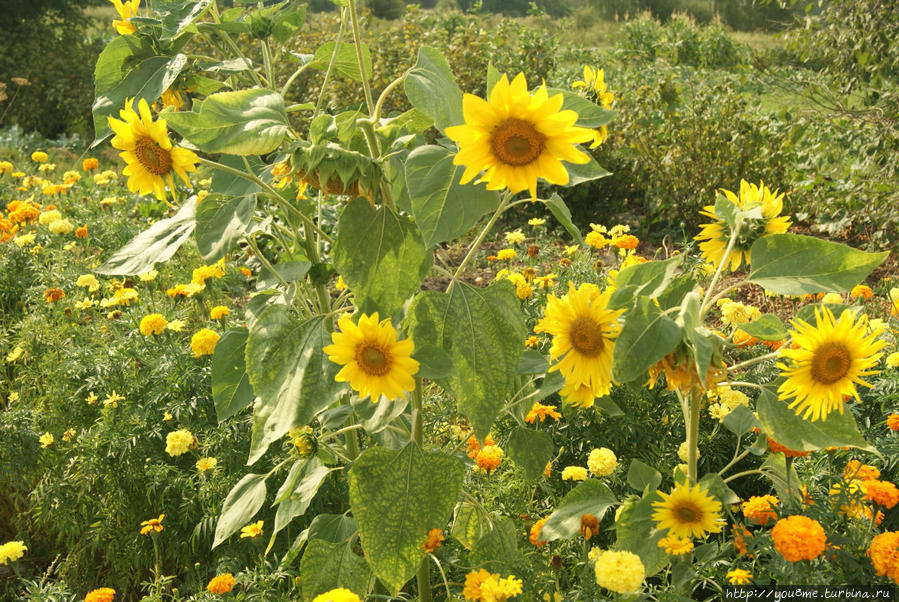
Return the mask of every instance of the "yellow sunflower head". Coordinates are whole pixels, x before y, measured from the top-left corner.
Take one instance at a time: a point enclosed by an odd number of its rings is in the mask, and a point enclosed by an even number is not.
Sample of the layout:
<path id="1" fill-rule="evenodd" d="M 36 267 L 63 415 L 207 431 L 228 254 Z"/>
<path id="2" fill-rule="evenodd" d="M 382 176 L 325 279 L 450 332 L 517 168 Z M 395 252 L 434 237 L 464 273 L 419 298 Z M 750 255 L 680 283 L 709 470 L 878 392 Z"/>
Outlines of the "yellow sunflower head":
<path id="1" fill-rule="evenodd" d="M 336 382 L 349 382 L 351 388 L 359 393 L 360 398 L 370 396 L 372 402 L 377 402 L 382 395 L 390 400 L 404 397 L 406 392 L 414 390 L 415 385 L 413 375 L 419 370 L 419 363 L 410 357 L 414 349 L 414 342 L 410 339 L 398 341 L 396 331 L 388 319 L 379 322 L 379 317 L 377 312 L 371 315 L 361 314 L 357 325 L 353 322 L 351 317 L 344 315 L 338 321 L 339 330 L 331 334 L 333 344 L 323 347 L 330 360 L 343 366 L 335 377 Z"/>
<path id="2" fill-rule="evenodd" d="M 140 0 L 110 0 L 114 6 L 121 20 L 114 20 L 113 25 L 119 35 L 128 35 L 134 33 L 137 29 L 130 21 L 131 17 L 136 16 L 140 4 Z"/>
<path id="3" fill-rule="evenodd" d="M 825 420 L 830 411 L 839 411 L 842 415 L 844 398 L 852 397 L 860 401 L 855 384 L 872 386 L 860 377 L 878 373 L 872 369 L 878 362 L 885 342 L 877 338 L 876 332 L 868 332 L 866 316 L 862 315 L 857 319 L 853 312 L 845 310 L 837 320 L 829 308 L 816 309 L 816 322 L 814 326 L 800 319 L 791 321 L 796 330 L 790 331 L 794 348 L 781 350 L 781 355 L 790 361 L 777 364 L 786 378 L 777 391 L 781 400 L 793 399 L 789 406 L 806 419 Z"/>
<path id="4" fill-rule="evenodd" d="M 488 190 L 499 190 L 507 188 L 514 193 L 528 190 L 532 198 L 536 198 L 537 179 L 542 178 L 553 184 L 564 185 L 569 182 L 569 175 L 562 161 L 578 164 L 589 163 L 589 156 L 574 146 L 578 143 L 593 141 L 593 130 L 575 126 L 578 116 L 573 110 L 561 110 L 563 102 L 562 93 L 549 97 L 544 84 L 533 95 L 528 92 L 525 76 L 520 73 L 510 82 L 504 74 L 489 94 L 489 102 L 470 94 L 463 95 L 463 111 L 465 124 L 446 128 L 445 134 L 460 145 L 453 164 L 466 166 L 460 183 L 468 183 L 479 173 L 484 172 L 478 182 L 486 182 Z"/>
<path id="5" fill-rule="evenodd" d="M 785 233 L 791 224 L 790 216 L 780 216 L 783 206 L 783 193 L 772 192 L 763 182 L 758 186 L 741 180 L 739 196 L 724 188 L 720 192 L 726 200 L 734 204 L 743 215 L 743 221 L 733 248 L 725 261 L 732 271 L 738 270 L 745 257 L 745 264 L 750 265 L 750 248 L 757 239 L 768 234 Z M 708 205 L 699 213 L 716 221 L 701 225 L 701 231 L 694 239 L 701 241 L 699 246 L 704 258 L 716 266 L 725 260 L 725 254 L 733 230 L 723 216 L 716 214 L 714 206 Z"/>
<path id="6" fill-rule="evenodd" d="M 592 396 L 599 397 L 609 393 L 612 382 L 611 366 L 615 340 L 621 328 L 617 320 L 623 311 L 607 309 L 610 293 L 600 291 L 595 285 L 586 283 L 577 288 L 569 282 L 569 292 L 560 299 L 551 294 L 548 297 L 544 316 L 535 328 L 535 332 L 546 332 L 554 336 L 550 352 L 551 359 L 557 361 L 549 370 L 558 370 L 564 376 L 567 388 L 562 392 L 568 402 L 583 407 L 588 407 L 593 404 L 583 387 L 587 387 Z"/>
<path id="7" fill-rule="evenodd" d="M 678 483 L 670 493 L 658 491 L 663 501 L 654 502 L 655 511 L 652 516 L 653 520 L 658 523 L 658 528 L 668 530 L 668 534 L 683 538 L 704 538 L 709 532 L 716 533 L 720 532 L 723 524 L 720 513 L 722 507 L 721 503 L 711 496 L 698 484 L 691 488 L 687 483 Z"/>
<path id="8" fill-rule="evenodd" d="M 121 120 L 108 117 L 108 123 L 116 135 L 111 140 L 111 146 L 121 151 L 120 156 L 127 163 L 122 173 L 129 177 L 127 184 L 130 191 L 142 194 L 154 193 L 157 199 L 165 201 L 165 183 L 168 182 L 170 189 L 174 190 L 173 172 L 179 175 L 187 187 L 192 187 L 186 172 L 195 172 L 199 158 L 192 151 L 178 147 L 174 147 L 169 139 L 165 119 L 153 120 L 148 103 L 142 98 L 138 104 L 138 113 L 133 108 L 133 99 L 128 99 L 120 112 Z"/>

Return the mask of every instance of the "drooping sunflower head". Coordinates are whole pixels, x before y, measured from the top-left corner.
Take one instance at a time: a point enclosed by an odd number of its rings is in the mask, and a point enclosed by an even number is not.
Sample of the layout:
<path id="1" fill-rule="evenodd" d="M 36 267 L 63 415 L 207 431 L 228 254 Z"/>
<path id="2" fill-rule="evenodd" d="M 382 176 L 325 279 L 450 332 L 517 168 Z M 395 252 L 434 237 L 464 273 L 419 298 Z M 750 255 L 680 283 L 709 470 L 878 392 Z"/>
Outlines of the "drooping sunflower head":
<path id="1" fill-rule="evenodd" d="M 670 493 L 658 491 L 663 500 L 652 504 L 656 509 L 652 516 L 660 529 L 667 529 L 669 535 L 674 535 L 685 538 L 704 538 L 707 534 L 720 532 L 723 524 L 720 513 L 722 506 L 720 502 L 710 495 L 698 484 L 692 487 L 685 483 L 678 483 Z"/>
<path id="2" fill-rule="evenodd" d="M 528 92 L 525 76 L 520 73 L 510 82 L 504 74 L 490 93 L 488 102 L 472 94 L 463 95 L 463 111 L 465 124 L 446 128 L 445 134 L 460 145 L 453 164 L 466 166 L 460 183 L 466 184 L 483 171 L 479 182 L 486 182 L 488 190 L 499 190 L 507 188 L 514 193 L 528 190 L 532 198 L 536 198 L 537 179 L 542 178 L 553 184 L 566 185 L 569 181 L 569 175 L 562 161 L 578 164 L 589 163 L 589 156 L 576 148 L 575 144 L 593 140 L 593 130 L 575 126 L 578 116 L 573 110 L 562 110 L 563 96 L 559 94 L 549 97 L 544 84 L 533 95 Z"/>
<path id="3" fill-rule="evenodd" d="M 862 315 L 857 319 L 853 312 L 846 310 L 836 320 L 829 308 L 816 309 L 816 322 L 814 326 L 800 319 L 791 321 L 796 330 L 790 331 L 794 348 L 781 350 L 782 354 L 789 362 L 777 364 L 786 378 L 777 391 L 781 400 L 793 399 L 789 406 L 806 419 L 825 421 L 829 412 L 838 411 L 843 414 L 843 398 L 852 397 L 860 401 L 855 384 L 872 386 L 861 377 L 878 373 L 873 368 L 878 362 L 885 342 L 877 338 L 876 332 L 869 332 L 866 316 Z"/>
<path id="4" fill-rule="evenodd" d="M 610 391 L 612 382 L 611 365 L 615 339 L 621 330 L 617 320 L 624 310 L 612 310 L 607 307 L 610 296 L 608 292 L 601 293 L 595 285 L 586 283 L 577 288 L 569 282 L 569 292 L 560 299 L 549 294 L 544 318 L 535 326 L 535 332 L 546 332 L 554 336 L 550 352 L 551 359 L 558 360 L 549 370 L 559 370 L 565 379 L 569 397 L 587 386 L 594 397 L 606 395 Z M 576 399 L 582 399 L 583 395 L 577 394 Z M 589 407 L 585 402 L 577 404 Z"/>
<path id="5" fill-rule="evenodd" d="M 130 21 L 131 17 L 136 16 L 141 0 L 110 0 L 114 6 L 121 20 L 114 20 L 113 25 L 119 35 L 128 35 L 136 32 L 136 27 Z"/>
<path id="6" fill-rule="evenodd" d="M 791 223 L 789 216 L 780 216 L 783 206 L 783 193 L 773 192 L 761 182 L 759 186 L 741 180 L 739 196 L 728 190 L 722 189 L 720 193 L 723 199 L 732 203 L 741 211 L 743 220 L 734 245 L 725 263 L 733 271 L 737 270 L 745 259 L 745 264 L 750 265 L 750 248 L 757 239 L 765 235 L 782 233 L 786 232 Z M 712 223 L 702 224 L 700 233 L 694 239 L 701 241 L 699 246 L 703 256 L 716 267 L 723 259 L 733 230 L 723 215 L 716 213 L 714 206 L 710 205 L 703 208 L 700 214 L 713 219 Z"/>
<path id="7" fill-rule="evenodd" d="M 377 402 L 382 395 L 391 400 L 404 397 L 406 392 L 413 390 L 415 386 L 413 376 L 419 370 L 419 363 L 410 357 L 415 348 L 412 339 L 397 340 L 397 333 L 388 318 L 380 322 L 376 312 L 370 315 L 362 314 L 356 325 L 349 316 L 342 316 L 338 322 L 338 330 L 331 334 L 333 344 L 322 348 L 330 360 L 343 366 L 335 377 L 336 382 L 347 382 L 363 398 L 370 396 L 372 402 Z"/>
<path id="8" fill-rule="evenodd" d="M 178 174 L 188 188 L 192 186 L 186 172 L 195 172 L 199 158 L 192 151 L 178 147 L 174 147 L 169 139 L 165 120 L 159 119 L 154 121 L 148 103 L 143 98 L 138 102 L 138 112 L 133 109 L 133 99 L 128 99 L 120 112 L 121 120 L 108 117 L 108 123 L 116 135 L 111 140 L 111 146 L 121 151 L 120 156 L 127 164 L 122 173 L 129 177 L 127 184 L 130 191 L 142 194 L 154 193 L 157 199 L 165 201 L 165 183 L 168 182 L 170 189 L 174 190 L 173 172 Z"/>

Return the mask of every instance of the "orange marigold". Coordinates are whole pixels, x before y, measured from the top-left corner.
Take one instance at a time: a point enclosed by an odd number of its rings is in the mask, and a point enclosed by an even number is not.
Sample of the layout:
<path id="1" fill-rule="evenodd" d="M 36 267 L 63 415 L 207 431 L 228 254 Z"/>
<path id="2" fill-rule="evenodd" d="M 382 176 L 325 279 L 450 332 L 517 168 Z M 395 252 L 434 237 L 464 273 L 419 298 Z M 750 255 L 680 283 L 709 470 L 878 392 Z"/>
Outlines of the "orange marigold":
<path id="1" fill-rule="evenodd" d="M 899 584 L 899 532 L 894 531 L 881 533 L 873 538 L 866 554 L 871 558 L 872 564 L 875 570 L 879 576 L 886 576 Z"/>
<path id="2" fill-rule="evenodd" d="M 772 529 L 771 536 L 777 551 L 789 562 L 797 562 L 801 560 L 811 560 L 821 555 L 826 547 L 826 535 L 822 526 L 816 520 L 800 515 L 794 515 L 779 520 Z"/>
<path id="3" fill-rule="evenodd" d="M 87 592 L 84 602 L 112 602 L 116 593 L 113 588 L 103 587 Z"/>
<path id="4" fill-rule="evenodd" d="M 847 480 L 859 480 L 863 481 L 872 480 L 876 480 L 880 478 L 880 471 L 875 467 L 862 463 L 858 460 L 853 459 L 848 462 L 843 472 L 843 478 Z"/>
<path id="5" fill-rule="evenodd" d="M 529 411 L 526 416 L 525 421 L 532 424 L 538 420 L 542 422 L 548 417 L 558 420 L 561 418 L 561 414 L 556 410 L 556 405 L 545 405 L 538 402 L 535 402 Z"/>
<path id="6" fill-rule="evenodd" d="M 866 498 L 881 506 L 891 509 L 899 502 L 899 489 L 892 483 L 887 481 L 873 480 L 869 480 L 862 483 L 862 490 L 864 491 Z"/>
<path id="7" fill-rule="evenodd" d="M 873 298 L 873 292 L 871 288 L 863 284 L 859 284 L 851 289 L 850 294 L 850 298 L 855 299 L 861 297 L 866 300 L 869 300 Z"/>
<path id="8" fill-rule="evenodd" d="M 49 288 L 43 293 L 44 298 L 47 303 L 53 303 L 58 301 L 65 297 L 65 292 L 58 288 Z"/>
<path id="9" fill-rule="evenodd" d="M 804 457 L 808 456 L 810 452 L 792 450 L 780 444 L 769 437 L 767 439 L 769 450 L 773 453 L 784 453 L 786 457 Z"/>
<path id="10" fill-rule="evenodd" d="M 530 529 L 529 536 L 529 540 L 531 544 L 535 546 L 540 547 L 544 546 L 548 542 L 538 539 L 543 526 L 546 522 L 549 516 L 542 518 L 535 522 Z"/>
<path id="11" fill-rule="evenodd" d="M 612 241 L 612 246 L 620 249 L 624 249 L 631 250 L 636 248 L 639 243 L 639 239 L 635 236 L 627 234 L 619 237 L 615 237 Z"/>
<path id="12" fill-rule="evenodd" d="M 476 437 L 473 435 L 469 437 L 467 444 L 467 454 L 471 459 L 475 459 L 481 448 Z M 495 445 L 495 442 L 489 433 L 484 440 L 485 446 Z"/>
<path id="13" fill-rule="evenodd" d="M 777 520 L 777 508 L 779 504 L 779 500 L 776 496 L 770 495 L 764 495 L 762 496 L 751 496 L 747 501 L 742 504 L 742 512 L 747 519 L 759 525 L 765 525 L 772 520 Z"/>
<path id="14" fill-rule="evenodd" d="M 86 239 L 88 236 L 88 229 L 86 224 L 81 227 L 75 229 L 75 234 L 76 238 L 81 239 Z"/>
<path id="15" fill-rule="evenodd" d="M 475 461 L 479 469 L 488 472 L 497 468 L 504 457 L 504 452 L 498 445 L 486 445 L 475 455 Z"/>
<path id="16" fill-rule="evenodd" d="M 425 553 L 429 554 L 434 552 L 438 548 L 439 548 L 444 540 L 443 530 L 439 528 L 433 528 L 429 530 L 423 546 Z"/>
<path id="17" fill-rule="evenodd" d="M 592 536 L 597 534 L 599 530 L 599 521 L 595 515 L 588 513 L 581 516 L 580 534 L 584 535 L 585 540 L 589 540 Z"/>
<path id="18" fill-rule="evenodd" d="M 733 334 L 732 337 L 733 344 L 739 347 L 744 347 L 753 345 L 759 342 L 759 339 L 750 335 L 741 329 L 736 329 Z"/>
<path id="19" fill-rule="evenodd" d="M 748 550 L 746 541 L 754 536 L 752 534 L 744 525 L 738 524 L 733 524 L 733 542 L 736 549 L 737 549 L 741 556 L 747 555 L 747 550 Z"/>
<path id="20" fill-rule="evenodd" d="M 208 591 L 214 594 L 224 594 L 230 592 L 235 584 L 235 577 L 230 573 L 223 573 L 225 574 L 218 575 L 211 579 L 207 586 Z"/>
<path id="21" fill-rule="evenodd" d="M 84 171 L 91 171 L 99 167 L 99 161 L 95 158 L 89 157 L 82 160 L 82 167 Z"/>
<path id="22" fill-rule="evenodd" d="M 886 424 L 890 430 L 895 431 L 899 431 L 899 414 L 891 413 L 886 420 Z"/>

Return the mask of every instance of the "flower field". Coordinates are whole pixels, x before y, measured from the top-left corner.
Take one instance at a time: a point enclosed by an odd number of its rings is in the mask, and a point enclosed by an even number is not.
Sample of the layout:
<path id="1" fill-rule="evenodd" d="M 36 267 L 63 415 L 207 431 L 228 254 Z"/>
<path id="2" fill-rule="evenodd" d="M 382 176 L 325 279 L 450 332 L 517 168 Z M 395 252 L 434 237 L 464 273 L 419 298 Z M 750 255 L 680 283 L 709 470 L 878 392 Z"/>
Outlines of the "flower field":
<path id="1" fill-rule="evenodd" d="M 568 600 L 720 600 L 756 587 L 853 586 L 884 592 L 872 599 L 893 599 L 899 566 L 899 283 L 894 282 L 894 223 L 873 208 L 849 242 L 835 238 L 799 199 L 814 186 L 777 182 L 800 167 L 762 169 L 748 159 L 732 174 L 740 137 L 686 189 L 704 191 L 687 206 L 630 202 L 618 216 L 583 201 L 605 186 L 634 190 L 603 167 L 606 158 L 632 176 L 657 148 L 615 136 L 659 136 L 689 108 L 637 119 L 634 99 L 660 100 L 631 74 L 617 81 L 595 60 L 547 78 L 535 56 L 533 68 L 490 64 L 480 73 L 423 43 L 402 67 L 374 45 L 356 0 L 342 1 L 313 48 L 291 51 L 290 41 L 323 22 L 297 3 L 225 7 L 213 0 L 113 1 L 116 13 L 94 71 L 93 144 L 47 139 L 10 127 L 0 137 L 0 599 L 48 601 L 302 600 L 306 602 Z M 721 64 L 744 60 L 710 29 L 701 34 Z M 430 18 L 412 9 L 405 26 L 408 42 Z M 626 24 L 631 45 L 653 25 L 647 20 Z M 456 35 L 476 35 L 458 15 Z"/>

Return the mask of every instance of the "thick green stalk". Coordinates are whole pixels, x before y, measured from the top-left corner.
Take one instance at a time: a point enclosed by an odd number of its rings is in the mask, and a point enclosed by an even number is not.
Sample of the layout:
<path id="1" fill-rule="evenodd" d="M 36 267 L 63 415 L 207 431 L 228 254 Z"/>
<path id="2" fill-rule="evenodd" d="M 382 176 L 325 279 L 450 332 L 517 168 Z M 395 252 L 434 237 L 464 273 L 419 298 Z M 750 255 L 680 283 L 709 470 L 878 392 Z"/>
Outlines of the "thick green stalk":
<path id="1" fill-rule="evenodd" d="M 375 106 L 373 100 L 369 79 L 369 75 L 366 71 L 362 49 L 362 43 L 357 14 L 355 0 L 348 0 L 348 8 L 350 16 L 356 54 L 362 82 L 367 107 L 370 113 Z"/>
<path id="2" fill-rule="evenodd" d="M 713 290 L 725 267 L 730 262 L 730 255 L 734 247 L 742 225 L 742 216 L 738 216 L 734 228 L 723 256 L 715 272 L 707 290 L 700 311 L 700 316 L 704 316 L 711 305 L 711 297 Z"/>
<path id="3" fill-rule="evenodd" d="M 698 462 L 698 443 L 700 408 L 700 401 L 697 395 L 691 394 L 687 400 L 689 411 L 689 416 L 687 416 L 687 437 L 688 455 L 687 459 L 688 469 L 688 483 L 692 486 L 698 482 L 697 466 Z"/>
<path id="4" fill-rule="evenodd" d="M 412 414 L 412 440 L 421 448 L 423 444 L 423 427 L 422 396 L 421 379 L 415 378 L 415 389 L 411 392 Z M 419 593 L 419 598 L 421 602 L 431 602 L 433 598 L 430 580 L 430 564 L 427 556 L 421 560 L 417 573 L 417 581 Z"/>

